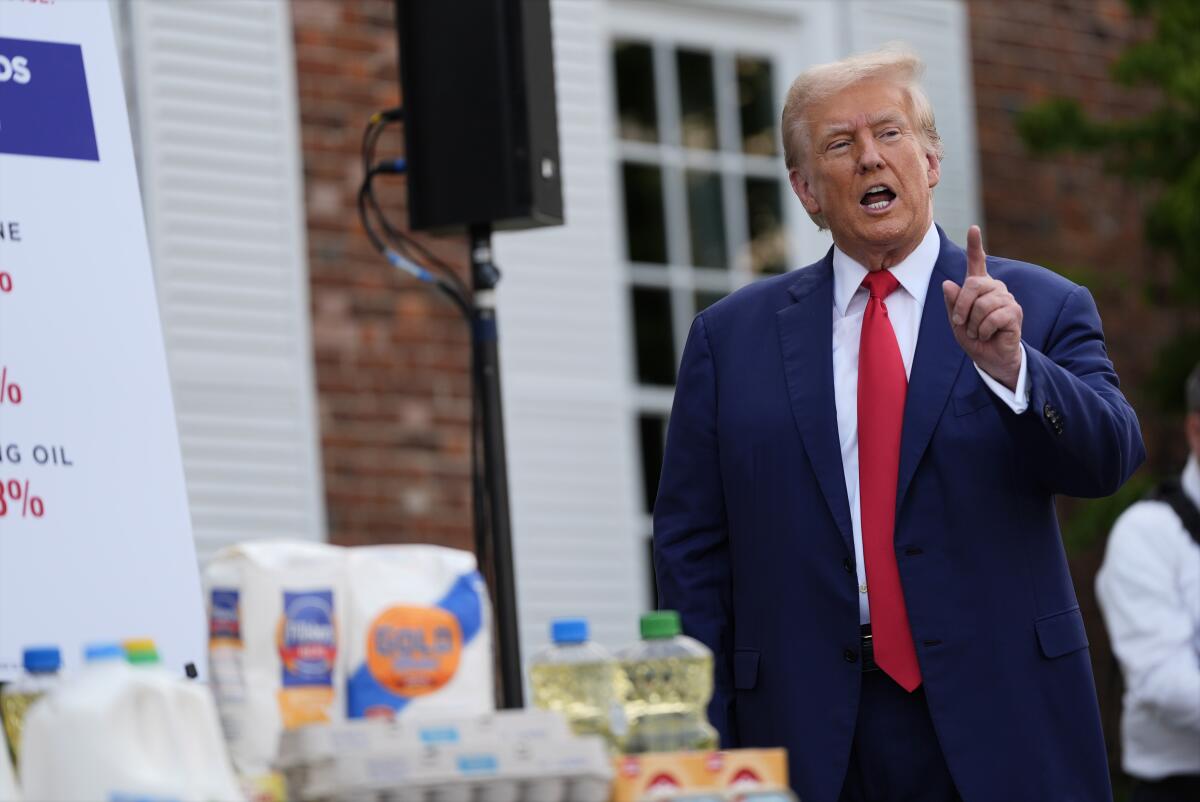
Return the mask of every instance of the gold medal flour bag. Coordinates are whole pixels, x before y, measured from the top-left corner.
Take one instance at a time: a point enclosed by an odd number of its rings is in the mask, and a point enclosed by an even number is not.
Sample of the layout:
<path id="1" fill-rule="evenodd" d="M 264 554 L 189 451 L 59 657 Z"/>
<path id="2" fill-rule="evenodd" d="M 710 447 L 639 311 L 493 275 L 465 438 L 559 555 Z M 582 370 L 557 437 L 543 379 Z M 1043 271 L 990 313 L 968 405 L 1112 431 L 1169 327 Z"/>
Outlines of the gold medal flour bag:
<path id="1" fill-rule="evenodd" d="M 344 603 L 345 549 L 312 542 L 266 541 L 247 543 L 221 550 L 206 569 L 205 577 L 209 619 L 209 654 L 211 681 L 235 766 L 244 776 L 268 771 L 275 758 L 281 731 L 311 724 L 345 720 L 342 620 Z"/>
<path id="2" fill-rule="evenodd" d="M 396 545 L 354 548 L 347 552 L 347 711 L 350 718 L 383 718 L 401 720 L 433 714 L 479 714 L 494 708 L 493 665 L 490 612 L 486 590 L 472 553 L 430 545 Z"/>

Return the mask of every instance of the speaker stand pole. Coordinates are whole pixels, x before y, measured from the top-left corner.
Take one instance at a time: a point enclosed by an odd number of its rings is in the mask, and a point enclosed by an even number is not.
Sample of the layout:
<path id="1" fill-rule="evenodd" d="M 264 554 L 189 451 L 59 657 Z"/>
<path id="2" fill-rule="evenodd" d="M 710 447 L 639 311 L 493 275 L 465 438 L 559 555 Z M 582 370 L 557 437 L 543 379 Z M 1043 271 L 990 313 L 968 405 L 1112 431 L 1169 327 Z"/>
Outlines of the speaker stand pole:
<path id="1" fill-rule="evenodd" d="M 523 688 L 518 623 L 501 391 L 495 289 L 500 277 L 499 271 L 493 263 L 490 224 L 471 225 L 469 232 L 471 268 L 474 294 L 473 323 L 472 327 L 475 373 L 475 390 L 481 399 L 484 455 L 484 485 L 491 538 L 479 526 L 481 516 L 477 515 L 476 547 L 484 576 L 491 568 L 501 679 L 500 707 L 507 709 L 523 707 Z"/>

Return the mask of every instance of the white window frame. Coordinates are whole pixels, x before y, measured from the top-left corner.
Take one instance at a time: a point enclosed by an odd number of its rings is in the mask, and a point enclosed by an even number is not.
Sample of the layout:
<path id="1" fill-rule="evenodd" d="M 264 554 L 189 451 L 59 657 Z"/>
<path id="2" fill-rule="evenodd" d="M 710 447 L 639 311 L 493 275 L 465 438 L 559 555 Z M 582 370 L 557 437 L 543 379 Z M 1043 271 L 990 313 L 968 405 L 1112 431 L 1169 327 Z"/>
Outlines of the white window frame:
<path id="1" fill-rule="evenodd" d="M 640 384 L 637 373 L 631 294 L 638 287 L 667 289 L 670 297 L 676 365 L 696 311 L 696 292 L 729 293 L 767 275 L 753 272 L 747 259 L 739 258 L 749 238 L 744 179 L 756 177 L 776 180 L 780 184 L 782 217 L 788 236 L 788 270 L 817 259 L 831 243 L 827 235 L 819 234 L 790 191 L 782 150 L 772 157 L 742 153 L 735 64 L 739 55 L 771 62 L 775 115 L 781 112 L 788 84 L 804 65 L 837 57 L 837 40 L 828 34 L 839 22 L 833 3 L 693 2 L 619 2 L 609 4 L 609 60 L 619 42 L 644 43 L 652 47 L 656 83 L 655 91 L 658 143 L 621 140 L 614 73 L 610 119 L 616 157 L 618 220 L 622 221 L 620 254 L 625 261 L 627 303 L 630 308 L 625 329 L 630 357 L 628 416 L 634 421 L 636 465 L 640 478 L 637 500 L 638 525 L 635 536 L 640 542 L 652 532 L 652 516 L 644 509 L 640 421 L 641 416 L 668 418 L 675 388 Z M 623 165 L 627 162 L 655 166 L 662 171 L 663 203 L 667 264 L 648 264 L 629 261 L 624 225 Z M 680 142 L 679 101 L 675 49 L 704 51 L 713 57 L 718 147 L 737 144 L 737 149 L 708 151 L 685 148 Z M 689 263 L 690 243 L 685 171 L 689 169 L 711 170 L 721 175 L 727 268 L 695 267 Z"/>

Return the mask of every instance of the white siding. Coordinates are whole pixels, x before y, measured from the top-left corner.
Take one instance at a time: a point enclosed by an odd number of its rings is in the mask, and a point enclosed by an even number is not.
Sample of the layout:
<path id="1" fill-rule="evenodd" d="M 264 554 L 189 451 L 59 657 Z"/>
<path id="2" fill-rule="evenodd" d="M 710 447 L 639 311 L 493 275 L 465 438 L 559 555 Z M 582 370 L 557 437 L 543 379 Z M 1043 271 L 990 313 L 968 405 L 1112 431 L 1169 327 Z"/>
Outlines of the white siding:
<path id="1" fill-rule="evenodd" d="M 314 412 L 313 373 L 292 27 L 288 3 L 277 0 L 242 2 L 223 0 L 139 0 L 120 4 L 127 76 L 147 221 L 197 546 L 202 558 L 224 543 L 247 538 L 278 536 L 324 538 L 323 496 Z"/>
<path id="2" fill-rule="evenodd" d="M 604 4 L 595 0 L 556 0 L 552 5 L 557 98 L 566 226 L 496 237 L 497 261 L 504 273 L 498 301 L 523 658 L 547 642 L 549 619 L 565 615 L 587 615 L 597 640 L 613 647 L 629 641 L 636 632 L 636 617 L 645 605 L 646 560 L 635 539 L 637 478 L 633 421 L 627 413 L 630 371 L 616 184 Z"/>

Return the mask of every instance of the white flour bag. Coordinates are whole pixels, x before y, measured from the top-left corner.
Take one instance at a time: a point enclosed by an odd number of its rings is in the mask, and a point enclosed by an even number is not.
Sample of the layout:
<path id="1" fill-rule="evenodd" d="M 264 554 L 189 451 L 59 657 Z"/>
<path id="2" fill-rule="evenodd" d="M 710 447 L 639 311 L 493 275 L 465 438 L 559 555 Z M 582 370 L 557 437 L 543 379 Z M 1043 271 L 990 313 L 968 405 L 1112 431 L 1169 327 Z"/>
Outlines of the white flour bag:
<path id="1" fill-rule="evenodd" d="M 348 605 L 347 610 L 347 710 L 350 718 L 385 718 L 401 721 L 431 714 L 479 714 L 494 709 L 491 613 L 487 593 L 472 553 L 430 545 L 397 545 L 354 548 L 347 552 Z"/>
<path id="2" fill-rule="evenodd" d="M 235 766 L 243 776 L 267 772 L 275 758 L 281 731 L 307 725 L 345 720 L 345 707 L 342 645 L 345 549 L 313 542 L 265 541 L 240 544 L 220 551 L 205 570 L 210 635 L 209 652 L 211 681 Z"/>

